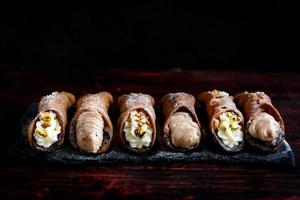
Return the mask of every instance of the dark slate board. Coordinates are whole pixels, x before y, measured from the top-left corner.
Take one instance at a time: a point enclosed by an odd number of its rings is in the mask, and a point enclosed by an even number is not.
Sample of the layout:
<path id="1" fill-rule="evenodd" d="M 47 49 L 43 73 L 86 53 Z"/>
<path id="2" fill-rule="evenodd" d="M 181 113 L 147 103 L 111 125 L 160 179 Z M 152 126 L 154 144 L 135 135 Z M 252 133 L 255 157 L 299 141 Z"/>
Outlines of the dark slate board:
<path id="1" fill-rule="evenodd" d="M 267 154 L 265 153 L 255 152 L 246 147 L 241 153 L 235 154 L 229 154 L 213 147 L 214 146 L 208 139 L 199 149 L 189 152 L 172 152 L 163 145 L 159 136 L 160 126 L 158 126 L 158 136 L 156 144 L 150 152 L 139 155 L 132 154 L 123 149 L 120 149 L 117 141 L 115 140 L 110 151 L 100 155 L 86 155 L 73 148 L 68 142 L 68 138 L 65 138 L 65 143 L 62 148 L 51 153 L 41 153 L 31 149 L 26 138 L 26 129 L 28 124 L 36 114 L 37 108 L 37 103 L 33 103 L 24 114 L 21 120 L 20 125 L 22 135 L 18 142 L 9 149 L 9 152 L 17 159 L 21 159 L 29 161 L 45 162 L 59 164 L 72 164 L 95 163 L 145 163 L 168 162 L 211 162 L 216 163 L 221 162 L 225 163 L 256 164 L 260 164 L 276 166 L 282 165 L 291 167 L 295 167 L 295 161 L 294 154 L 288 143 L 285 140 L 283 145 L 274 152 Z M 113 121 L 115 122 L 118 116 L 118 112 L 117 109 L 110 111 Z M 156 108 L 156 112 L 160 113 L 159 108 Z M 162 120 L 158 114 L 158 121 Z"/>

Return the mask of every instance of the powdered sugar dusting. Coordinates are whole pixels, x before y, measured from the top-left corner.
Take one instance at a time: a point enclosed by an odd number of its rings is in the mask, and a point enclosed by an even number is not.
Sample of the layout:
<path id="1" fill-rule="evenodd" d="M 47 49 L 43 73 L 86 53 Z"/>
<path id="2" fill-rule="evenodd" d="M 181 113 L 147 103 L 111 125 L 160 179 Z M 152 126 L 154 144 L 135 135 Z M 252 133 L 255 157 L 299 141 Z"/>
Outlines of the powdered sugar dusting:
<path id="1" fill-rule="evenodd" d="M 225 97 L 225 96 L 229 96 L 229 94 L 228 93 L 224 91 L 220 91 L 215 89 L 215 90 L 207 92 L 213 95 Z"/>
<path id="2" fill-rule="evenodd" d="M 101 113 L 103 113 L 102 98 L 97 94 L 89 94 L 91 95 L 87 95 L 83 97 L 83 101 L 81 105 L 80 106 L 80 110 L 96 110 Z"/>
<path id="3" fill-rule="evenodd" d="M 170 93 L 167 95 L 167 99 L 172 102 L 172 105 L 173 109 L 176 109 L 181 107 L 185 105 L 187 103 L 182 99 L 187 99 L 184 97 L 188 96 L 191 96 L 188 94 L 183 92 L 180 92 L 176 93 Z M 179 97 L 183 97 L 184 98 L 177 98 Z"/>
<path id="4" fill-rule="evenodd" d="M 61 103 L 66 101 L 66 99 L 65 95 L 62 95 L 62 93 L 55 91 L 48 95 L 42 97 L 40 102 L 39 105 L 41 107 L 42 107 L 47 110 L 47 109 L 51 109 L 53 106 L 54 105 L 61 104 Z"/>
<path id="5" fill-rule="evenodd" d="M 126 94 L 127 101 L 125 102 L 129 107 L 133 107 L 138 104 L 142 104 L 146 106 L 144 107 L 148 107 L 151 106 L 152 108 L 151 96 L 146 94 L 138 93 L 131 93 L 127 95 Z"/>
<path id="6" fill-rule="evenodd" d="M 133 109 L 141 107 L 150 115 L 155 119 L 155 113 L 152 102 L 152 97 L 149 95 L 141 93 L 130 93 L 122 96 L 125 97 L 125 100 L 121 106 L 121 112 L 125 112 L 128 108 Z"/>

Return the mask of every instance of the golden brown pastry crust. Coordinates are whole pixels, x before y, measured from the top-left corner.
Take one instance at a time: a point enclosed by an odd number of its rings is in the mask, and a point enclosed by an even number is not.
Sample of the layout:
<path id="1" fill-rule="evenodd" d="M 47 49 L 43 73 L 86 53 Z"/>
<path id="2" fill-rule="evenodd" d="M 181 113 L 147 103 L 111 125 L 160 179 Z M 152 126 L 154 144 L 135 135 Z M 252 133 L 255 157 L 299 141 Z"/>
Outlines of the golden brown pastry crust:
<path id="1" fill-rule="evenodd" d="M 106 152 L 109 148 L 111 144 L 113 137 L 113 128 L 112 123 L 108 114 L 108 110 L 112 103 L 113 103 L 113 99 L 112 95 L 108 92 L 104 91 L 105 92 L 101 92 L 94 94 L 88 94 L 81 97 L 80 98 L 77 102 L 77 109 L 75 114 L 70 124 L 70 136 L 69 134 L 71 144 L 77 149 L 78 149 L 83 152 L 85 152 L 83 150 L 78 147 L 76 137 L 76 125 L 78 117 L 84 112 L 92 111 L 96 111 L 100 114 L 102 115 L 104 122 L 104 127 L 103 134 L 108 134 L 103 136 L 103 140 L 102 144 L 97 153 L 101 153 Z"/>
<path id="2" fill-rule="evenodd" d="M 232 112 L 236 114 L 236 115 L 240 117 L 241 121 L 240 125 L 243 127 L 244 125 L 244 119 L 242 114 L 237 108 L 234 102 L 233 101 L 233 97 L 228 95 L 222 95 L 223 91 L 213 90 L 214 91 L 209 91 L 201 93 L 197 98 L 199 102 L 203 103 L 206 109 L 208 117 L 209 123 L 209 132 L 212 134 L 215 141 L 220 144 L 221 147 L 225 150 L 231 152 L 236 152 L 242 150 L 244 142 L 242 141 L 239 146 L 233 149 L 230 149 L 224 145 L 220 139 L 217 135 L 217 131 L 219 126 L 220 120 L 219 122 L 220 116 L 221 114 L 225 112 Z"/>
<path id="3" fill-rule="evenodd" d="M 245 92 L 237 94 L 234 98 L 234 99 L 238 107 L 242 110 L 245 117 L 246 122 L 247 120 L 246 126 L 246 130 L 247 130 L 254 116 L 261 112 L 266 112 L 275 118 L 275 119 L 279 124 L 282 130 L 284 131 L 284 123 L 282 118 L 279 112 L 278 111 L 272 104 L 270 97 L 263 92 L 256 92 L 252 93 Z"/>
<path id="4" fill-rule="evenodd" d="M 163 136 L 165 144 L 172 149 L 180 150 L 178 148 L 173 145 L 170 139 L 170 131 L 169 126 L 170 120 L 174 113 L 180 110 L 181 111 L 186 112 L 192 117 L 193 121 L 197 123 L 199 127 L 201 134 L 201 125 L 198 119 L 195 109 L 195 97 L 189 94 L 181 92 L 177 92 L 179 93 L 170 93 L 164 96 L 161 101 L 163 106 L 163 113 L 165 120 L 165 122 L 163 128 Z M 189 149 L 193 149 L 197 147 L 198 146 L 193 147 Z"/>
<path id="5" fill-rule="evenodd" d="M 283 120 L 280 114 L 276 108 L 274 107 L 270 98 L 270 97 L 263 92 L 256 92 L 252 93 L 244 92 L 236 95 L 234 99 L 238 107 L 242 110 L 245 117 L 246 123 L 245 127 L 246 133 L 249 141 L 250 138 L 250 145 L 251 145 L 260 150 L 267 151 L 272 151 L 278 148 L 281 143 L 282 145 L 282 143 L 284 139 L 284 131 L 285 129 Z M 250 125 L 252 120 L 256 115 L 260 113 L 261 112 L 265 112 L 269 114 L 274 117 L 274 119 L 278 122 L 283 134 L 277 141 L 272 141 L 272 143 L 265 142 L 261 142 L 257 139 L 251 138 L 250 134 L 248 134 L 248 130 L 249 126 Z"/>
<path id="6" fill-rule="evenodd" d="M 156 138 L 156 117 L 155 112 L 153 107 L 155 103 L 155 101 L 153 97 L 147 94 L 139 93 L 131 93 L 129 94 L 125 94 L 119 97 L 118 100 L 118 104 L 120 108 L 120 115 L 118 121 L 118 126 L 120 143 L 126 148 L 133 152 L 139 153 L 148 151 L 154 145 Z M 144 147 L 140 149 L 135 149 L 131 148 L 126 140 L 125 135 L 123 131 L 123 128 L 131 112 L 136 110 L 139 111 L 144 111 L 149 117 L 151 126 L 152 126 L 153 131 L 152 136 L 152 140 L 148 148 Z"/>
<path id="7" fill-rule="evenodd" d="M 53 92 L 52 94 L 42 97 L 39 103 L 38 108 L 38 113 L 28 126 L 27 135 L 28 140 L 32 148 L 44 152 L 49 152 L 53 151 L 57 149 L 63 144 L 65 135 L 66 128 L 67 122 L 68 124 L 67 117 L 67 112 L 70 107 L 74 105 L 75 101 L 75 97 L 72 93 L 61 91 L 63 92 Z M 58 141 L 52 145 L 48 148 L 44 148 L 37 145 L 33 136 L 36 127 L 36 123 L 39 118 L 39 115 L 43 112 L 49 112 L 47 111 L 51 111 L 57 114 L 57 118 L 61 126 L 61 132 L 58 137 Z"/>

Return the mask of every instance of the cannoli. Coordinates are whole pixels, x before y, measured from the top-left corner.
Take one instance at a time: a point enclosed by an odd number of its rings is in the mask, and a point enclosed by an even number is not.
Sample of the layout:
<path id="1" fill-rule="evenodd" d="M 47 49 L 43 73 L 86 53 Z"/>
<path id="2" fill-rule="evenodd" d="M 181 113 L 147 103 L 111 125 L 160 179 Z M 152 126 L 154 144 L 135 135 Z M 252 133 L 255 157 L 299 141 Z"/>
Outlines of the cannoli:
<path id="1" fill-rule="evenodd" d="M 69 134 L 71 144 L 82 152 L 86 153 L 97 154 L 105 152 L 108 150 L 111 144 L 113 136 L 113 127 L 110 119 L 108 114 L 108 110 L 113 101 L 113 98 L 111 94 L 107 92 L 98 92 L 100 93 L 84 95 L 80 98 L 77 103 L 77 109 L 75 114 L 70 124 L 70 136 Z"/>
<path id="2" fill-rule="evenodd" d="M 64 141 L 65 131 L 67 123 L 67 112 L 70 107 L 75 103 L 75 98 L 73 94 L 66 92 L 53 92 L 52 94 L 42 97 L 39 103 L 38 108 L 38 113 L 36 117 L 32 120 L 28 127 L 27 134 L 28 140 L 32 148 L 44 152 L 50 152 L 58 148 L 62 145 Z"/>
<path id="3" fill-rule="evenodd" d="M 165 144 L 169 147 L 174 150 L 188 150 L 193 149 L 199 146 L 201 138 L 201 132 L 200 130 L 201 126 L 198 120 L 195 110 L 195 99 L 192 95 L 182 92 L 177 93 L 170 93 L 166 95 L 162 98 L 163 109 L 163 113 L 165 120 L 163 128 L 163 137 Z"/>
<path id="4" fill-rule="evenodd" d="M 149 95 L 140 93 L 131 93 L 124 95 L 120 96 L 118 100 L 118 104 L 120 107 L 120 116 L 118 122 L 119 136 L 121 144 L 130 151 L 138 153 L 148 151 L 154 145 L 156 137 L 156 117 L 155 112 L 153 106 L 155 102 L 153 97 Z"/>
<path id="5" fill-rule="evenodd" d="M 243 113 L 246 121 L 245 128 L 245 140 L 254 148 L 259 150 L 268 152 L 273 151 L 279 147 L 283 142 L 285 137 L 284 128 L 284 123 L 281 116 L 277 110 L 272 104 L 271 100 L 268 95 L 263 92 L 256 92 L 252 93 L 244 92 L 243 93 L 237 94 L 234 99 L 238 107 Z"/>
<path id="6" fill-rule="evenodd" d="M 214 90 L 212 91 L 204 92 L 198 96 L 198 100 L 203 103 L 206 109 L 208 117 L 209 123 L 209 131 L 212 135 L 215 142 L 223 149 L 228 152 L 236 152 L 241 151 L 244 145 L 243 134 L 243 127 L 244 121 L 243 116 L 239 110 L 237 109 L 235 104 L 233 101 L 232 96 L 229 96 L 229 94 L 223 91 Z"/>

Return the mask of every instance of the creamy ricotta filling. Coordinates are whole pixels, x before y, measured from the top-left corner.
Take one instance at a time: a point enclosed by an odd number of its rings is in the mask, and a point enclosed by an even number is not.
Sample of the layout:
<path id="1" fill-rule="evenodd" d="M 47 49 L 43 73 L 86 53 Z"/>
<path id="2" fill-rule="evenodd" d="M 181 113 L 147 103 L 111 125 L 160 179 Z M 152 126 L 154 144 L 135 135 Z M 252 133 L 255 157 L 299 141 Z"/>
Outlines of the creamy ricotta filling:
<path id="1" fill-rule="evenodd" d="M 126 140 L 129 144 L 131 148 L 135 148 L 140 149 L 143 147 L 149 147 L 152 141 L 152 137 L 153 129 L 151 128 L 149 120 L 148 120 L 146 115 L 144 112 L 132 111 L 129 116 L 123 128 L 125 135 Z"/>
<path id="2" fill-rule="evenodd" d="M 37 145 L 42 147 L 44 148 L 48 148 L 53 144 L 58 141 L 58 136 L 61 132 L 61 126 L 58 120 L 57 119 L 56 113 L 55 113 L 51 111 L 49 112 L 44 112 L 40 114 L 39 119 L 36 123 L 36 127 L 35 131 L 33 135 L 36 141 Z"/>
<path id="3" fill-rule="evenodd" d="M 232 148 L 239 145 L 238 144 L 243 140 L 243 135 L 242 128 L 240 125 L 241 120 L 239 116 L 232 112 L 225 112 L 221 114 L 220 119 L 220 125 L 217 132 L 218 137 L 221 139 L 224 145 L 230 148 Z"/>

